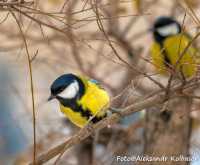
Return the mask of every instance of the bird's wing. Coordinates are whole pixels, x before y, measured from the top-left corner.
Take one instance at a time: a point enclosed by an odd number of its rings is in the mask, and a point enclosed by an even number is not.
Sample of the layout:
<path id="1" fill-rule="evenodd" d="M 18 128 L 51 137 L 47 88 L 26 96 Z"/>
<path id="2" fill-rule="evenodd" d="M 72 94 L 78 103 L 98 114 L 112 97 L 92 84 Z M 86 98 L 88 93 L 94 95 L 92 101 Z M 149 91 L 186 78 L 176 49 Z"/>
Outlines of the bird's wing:
<path id="1" fill-rule="evenodd" d="M 89 79 L 89 81 L 97 85 L 100 85 L 99 81 L 95 79 Z"/>
<path id="2" fill-rule="evenodd" d="M 188 45 L 190 42 L 191 41 L 186 35 L 181 34 L 174 36 L 170 37 L 165 40 L 164 45 L 166 52 L 166 53 L 172 64 L 173 65 L 174 65 L 179 61 L 177 68 L 181 67 L 179 66 L 183 67 L 183 71 L 186 76 L 192 76 L 196 71 L 197 67 L 198 57 L 197 59 L 198 51 L 191 45 L 189 48 Z M 182 54 L 182 53 L 184 53 L 183 57 Z M 180 58 L 181 55 L 181 60 Z"/>
<path id="3" fill-rule="evenodd" d="M 96 86 L 97 84 L 97 87 L 101 88 L 99 89 L 104 89 L 104 88 L 100 82 L 98 80 L 94 79 L 89 79 L 90 82 L 95 84 Z"/>
<path id="4" fill-rule="evenodd" d="M 88 82 L 95 84 L 96 86 L 102 89 L 104 89 L 100 82 L 98 80 L 87 77 L 81 76 L 79 76 L 85 85 L 88 86 Z"/>

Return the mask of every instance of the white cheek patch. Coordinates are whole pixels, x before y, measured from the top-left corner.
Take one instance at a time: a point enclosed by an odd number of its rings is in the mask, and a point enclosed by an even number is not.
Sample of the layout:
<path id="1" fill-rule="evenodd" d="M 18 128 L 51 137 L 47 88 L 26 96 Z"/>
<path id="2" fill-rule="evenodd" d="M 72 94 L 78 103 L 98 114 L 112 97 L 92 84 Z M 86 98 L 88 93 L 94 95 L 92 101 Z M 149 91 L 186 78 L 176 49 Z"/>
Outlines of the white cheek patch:
<path id="1" fill-rule="evenodd" d="M 79 90 L 79 85 L 77 81 L 75 81 L 72 83 L 60 93 L 58 95 L 59 97 L 67 99 L 71 99 L 75 97 L 77 94 Z"/>
<path id="2" fill-rule="evenodd" d="M 170 24 L 170 25 L 158 28 L 157 27 L 157 31 L 160 35 L 166 37 L 164 36 L 174 35 L 179 33 L 179 29 L 177 25 L 178 24 L 173 23 L 175 24 Z"/>

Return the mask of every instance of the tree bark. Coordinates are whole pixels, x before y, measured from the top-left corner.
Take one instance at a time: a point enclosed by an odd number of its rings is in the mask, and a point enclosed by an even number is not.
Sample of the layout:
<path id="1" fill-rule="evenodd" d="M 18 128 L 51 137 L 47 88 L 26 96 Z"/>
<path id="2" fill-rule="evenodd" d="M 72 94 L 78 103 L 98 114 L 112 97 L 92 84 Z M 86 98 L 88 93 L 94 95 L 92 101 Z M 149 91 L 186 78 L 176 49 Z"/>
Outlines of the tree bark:
<path id="1" fill-rule="evenodd" d="M 145 142 L 144 151 L 144 155 L 160 157 L 165 156 L 167 157 L 167 161 L 161 162 L 154 162 L 148 163 L 150 164 L 159 165 L 162 163 L 164 165 L 184 165 L 189 164 L 189 162 L 183 161 L 172 161 L 170 156 L 175 156 L 176 158 L 180 156 L 189 157 L 189 144 L 191 128 L 190 109 L 192 102 L 191 98 L 183 98 L 178 100 L 177 100 L 170 105 L 172 107 L 167 111 L 161 112 L 157 109 L 147 110 L 146 119 L 146 123 L 144 135 Z M 141 162 L 138 164 L 148 164 L 147 162 Z"/>
<path id="2" fill-rule="evenodd" d="M 78 164 L 85 165 L 92 165 L 93 163 L 93 138 L 92 137 L 88 138 L 76 148 L 79 150 L 77 152 Z"/>

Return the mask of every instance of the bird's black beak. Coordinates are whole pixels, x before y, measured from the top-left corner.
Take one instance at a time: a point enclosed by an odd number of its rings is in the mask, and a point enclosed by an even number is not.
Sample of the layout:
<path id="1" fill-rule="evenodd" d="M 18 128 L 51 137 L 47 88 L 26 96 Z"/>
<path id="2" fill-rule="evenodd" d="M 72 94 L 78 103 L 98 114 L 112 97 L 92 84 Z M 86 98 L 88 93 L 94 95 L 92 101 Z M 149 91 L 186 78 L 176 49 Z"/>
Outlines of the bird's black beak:
<path id="1" fill-rule="evenodd" d="M 50 95 L 50 98 L 49 96 L 48 101 L 50 101 L 56 98 L 54 95 Z"/>

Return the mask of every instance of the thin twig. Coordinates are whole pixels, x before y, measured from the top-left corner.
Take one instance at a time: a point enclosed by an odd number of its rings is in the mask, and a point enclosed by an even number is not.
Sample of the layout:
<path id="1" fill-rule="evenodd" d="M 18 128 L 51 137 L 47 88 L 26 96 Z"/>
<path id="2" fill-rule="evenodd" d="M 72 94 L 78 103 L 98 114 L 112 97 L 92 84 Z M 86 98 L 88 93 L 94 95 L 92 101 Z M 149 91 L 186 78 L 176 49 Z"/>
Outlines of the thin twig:
<path id="1" fill-rule="evenodd" d="M 157 85 L 161 88 L 164 89 L 165 87 L 159 82 L 155 80 L 147 74 L 144 72 L 143 72 L 136 67 L 135 67 L 132 65 L 131 65 L 118 54 L 118 53 L 111 42 L 108 35 L 107 34 L 101 21 L 99 14 L 97 3 L 96 2 L 94 12 L 96 13 L 97 19 L 97 23 L 100 30 L 101 31 L 102 31 L 105 37 L 108 42 L 109 45 L 113 52 L 116 56 L 116 57 L 130 68 L 135 71 L 141 74 L 142 74 Z"/>
<path id="2" fill-rule="evenodd" d="M 35 107 L 34 92 L 33 75 L 32 71 L 31 58 L 29 53 L 28 46 L 27 42 L 22 29 L 20 24 L 15 15 L 12 11 L 10 11 L 16 22 L 18 26 L 22 37 L 24 42 L 26 52 L 28 61 L 29 74 L 30 78 L 30 87 L 31 91 L 32 107 L 33 123 L 33 140 L 34 144 L 32 145 L 34 145 L 33 158 L 33 165 L 35 165 L 36 159 L 36 120 Z"/>

